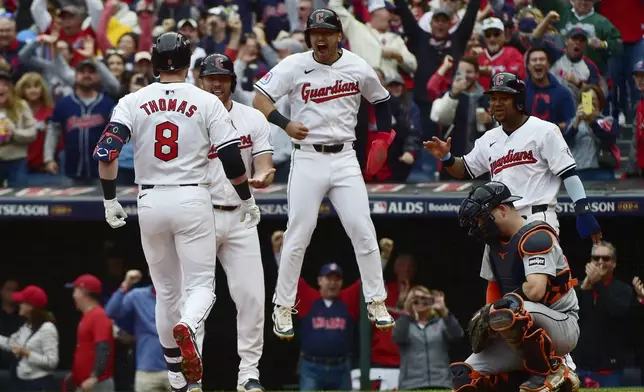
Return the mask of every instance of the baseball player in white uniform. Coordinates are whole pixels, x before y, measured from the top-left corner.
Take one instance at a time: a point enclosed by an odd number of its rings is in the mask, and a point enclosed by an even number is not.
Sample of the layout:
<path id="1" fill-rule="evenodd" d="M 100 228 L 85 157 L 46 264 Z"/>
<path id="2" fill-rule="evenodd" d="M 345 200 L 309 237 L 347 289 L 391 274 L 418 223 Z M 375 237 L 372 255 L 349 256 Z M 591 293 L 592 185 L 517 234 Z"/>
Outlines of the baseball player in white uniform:
<path id="1" fill-rule="evenodd" d="M 238 350 L 240 360 L 237 391 L 264 392 L 259 380 L 258 364 L 262 354 L 265 309 L 264 304 L 265 298 L 264 277 L 258 233 L 256 228 L 248 229 L 240 221 L 240 206 L 242 202 L 230 183 L 225 180 L 225 172 L 214 148 L 210 152 L 211 198 L 215 214 L 217 245 L 217 256 L 226 273 L 229 289 L 237 308 Z M 260 111 L 231 100 L 231 95 L 234 91 L 237 83 L 233 62 L 224 54 L 211 54 L 204 59 L 200 68 L 200 79 L 202 88 L 218 97 L 228 111 L 233 123 L 240 133 L 241 140 L 240 148 L 246 171 L 251 187 L 264 188 L 272 182 L 275 170 L 272 161 L 273 148 L 270 139 L 270 125 Z M 255 176 L 251 178 L 254 169 Z"/>
<path id="2" fill-rule="evenodd" d="M 517 210 L 530 221 L 541 220 L 547 222 L 559 233 L 559 224 L 555 210 L 558 195 L 562 180 L 568 194 L 575 205 L 578 232 L 582 238 L 591 236 L 596 243 L 601 239 L 601 230 L 590 210 L 583 185 L 575 171 L 576 163 L 558 127 L 554 124 L 529 115 L 525 112 L 525 83 L 517 76 L 511 73 L 502 72 L 492 77 L 491 88 L 485 93 L 490 95 L 492 114 L 501 125 L 490 130 L 477 139 L 471 152 L 461 158 L 453 157 L 450 152 L 451 138 L 442 141 L 435 137 L 430 141 L 424 142 L 425 149 L 442 161 L 447 170 L 452 176 L 461 179 L 467 176 L 474 179 L 489 171 L 492 180 L 506 184 L 513 194 L 520 195 L 522 199 L 514 203 Z"/>
<path id="3" fill-rule="evenodd" d="M 203 369 L 200 352 L 195 339 L 195 332 L 200 330 L 215 301 L 214 287 L 215 281 L 214 270 L 216 246 L 214 214 L 209 191 L 208 152 L 213 144 L 226 174 L 242 200 L 240 216 L 251 215 L 246 224 L 250 229 L 258 224 L 261 215 L 250 190 L 239 148 L 240 138 L 221 102 L 196 86 L 184 82 L 191 57 L 190 42 L 182 34 L 166 33 L 158 37 L 153 47 L 152 60 L 154 70 L 160 74 L 160 82 L 148 86 L 120 100 L 94 152 L 94 158 L 99 161 L 99 172 L 103 188 L 106 219 L 113 229 L 123 226 L 127 217 L 117 199 L 115 181 L 118 169 L 118 156 L 123 145 L 131 138 L 134 148 L 136 182 L 139 186 L 138 211 L 142 245 L 156 292 L 156 321 L 159 338 L 167 362 L 170 384 L 175 391 L 202 392 L 201 383 Z"/>
<path id="4" fill-rule="evenodd" d="M 371 219 L 367 191 L 353 145 L 355 138 L 356 116 L 363 96 L 375 106 L 380 139 L 373 142 L 367 164 L 367 174 L 372 175 L 379 169 L 386 158 L 388 148 L 395 134 L 391 129 L 391 116 L 388 104 L 389 94 L 382 86 L 375 71 L 362 59 L 347 50 L 337 47 L 342 35 L 341 23 L 336 14 L 329 9 L 318 9 L 311 14 L 307 22 L 306 41 L 313 51 L 291 55 L 280 62 L 254 86 L 261 93 L 254 98 L 253 106 L 261 111 L 269 121 L 285 130 L 294 142 L 287 192 L 289 220 L 284 237 L 274 303 L 274 333 L 282 339 L 291 339 L 294 335 L 292 320 L 298 282 L 304 255 L 316 225 L 319 207 L 324 197 L 328 195 L 353 245 L 362 280 L 369 316 L 378 328 L 390 328 L 395 324 L 384 303 L 386 297 L 375 230 Z M 291 103 L 292 122 L 275 109 L 274 102 L 287 95 Z"/>

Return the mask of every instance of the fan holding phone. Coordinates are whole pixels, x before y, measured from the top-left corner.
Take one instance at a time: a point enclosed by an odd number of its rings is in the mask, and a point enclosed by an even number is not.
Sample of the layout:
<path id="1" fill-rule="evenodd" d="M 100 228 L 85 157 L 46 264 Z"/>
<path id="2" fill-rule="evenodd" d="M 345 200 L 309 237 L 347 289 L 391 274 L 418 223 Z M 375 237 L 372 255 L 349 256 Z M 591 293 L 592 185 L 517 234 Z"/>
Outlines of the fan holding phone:
<path id="1" fill-rule="evenodd" d="M 399 390 L 451 388 L 451 380 L 449 370 L 449 345 L 463 337 L 464 332 L 455 316 L 451 314 L 445 304 L 445 295 L 441 291 L 429 289 L 423 286 L 415 286 L 410 289 L 406 299 L 404 309 L 406 313 L 400 316 L 394 326 L 392 338 L 399 346 L 401 361 L 400 369 Z"/>

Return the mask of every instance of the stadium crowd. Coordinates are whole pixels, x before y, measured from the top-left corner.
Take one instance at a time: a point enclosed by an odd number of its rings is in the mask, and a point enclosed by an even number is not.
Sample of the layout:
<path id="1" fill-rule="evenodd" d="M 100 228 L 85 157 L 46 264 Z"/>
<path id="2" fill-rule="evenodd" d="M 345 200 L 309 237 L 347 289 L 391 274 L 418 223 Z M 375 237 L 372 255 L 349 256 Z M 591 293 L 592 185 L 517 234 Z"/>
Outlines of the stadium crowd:
<path id="1" fill-rule="evenodd" d="M 188 82 L 197 84 L 200 62 L 208 53 L 224 53 L 234 59 L 239 86 L 233 99 L 249 105 L 254 95 L 253 84 L 286 56 L 307 50 L 303 33 L 307 16 L 316 8 L 329 7 L 339 14 L 344 30 L 344 46 L 366 60 L 377 71 L 392 96 L 391 107 L 397 134 L 386 166 L 368 182 L 415 182 L 451 179 L 430 154 L 423 151 L 421 142 L 434 136 L 451 137 L 453 153 L 460 156 L 472 149 L 475 140 L 496 124 L 483 93 L 495 73 L 508 70 L 525 78 L 527 85 L 527 108 L 531 114 L 559 125 L 577 162 L 581 180 L 603 180 L 640 175 L 644 164 L 644 104 L 639 101 L 644 84 L 643 2 L 628 0 L 609 5 L 592 0 L 526 0 L 504 1 L 470 0 L 344 0 L 154 0 L 5 0 L 0 18 L 0 185 L 11 187 L 89 185 L 98 183 L 97 163 L 91 159 L 92 150 L 118 99 L 155 81 L 149 55 L 154 38 L 163 32 L 175 30 L 189 37 L 194 47 Z M 285 132 L 273 126 L 277 182 L 287 181 L 291 144 Z M 358 119 L 356 149 L 363 162 L 371 131 L 375 129 L 375 117 L 366 101 Z M 121 185 L 134 184 L 132 146 L 126 146 L 119 160 Z M 279 111 L 288 114 L 288 101 L 278 102 Z"/>

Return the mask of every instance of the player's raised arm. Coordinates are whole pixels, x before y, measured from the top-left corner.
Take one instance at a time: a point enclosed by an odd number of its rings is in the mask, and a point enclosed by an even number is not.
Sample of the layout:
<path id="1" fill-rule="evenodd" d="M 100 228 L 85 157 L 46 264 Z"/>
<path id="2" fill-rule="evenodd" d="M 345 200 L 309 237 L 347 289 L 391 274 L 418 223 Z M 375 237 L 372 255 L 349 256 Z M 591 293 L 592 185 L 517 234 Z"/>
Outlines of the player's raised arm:
<path id="1" fill-rule="evenodd" d="M 445 168 L 450 175 L 458 179 L 464 179 L 467 173 L 463 159 L 460 157 L 454 157 L 451 153 L 451 137 L 448 137 L 446 141 L 443 141 L 434 136 L 431 141 L 424 141 L 423 144 L 425 150 L 431 152 L 434 157 L 442 161 Z"/>
<path id="2" fill-rule="evenodd" d="M 116 197 L 116 180 L 118 172 L 118 157 L 124 144 L 128 142 L 131 136 L 131 130 L 129 124 L 131 124 L 130 117 L 127 108 L 126 100 L 122 99 L 116 107 L 112 116 L 112 119 L 105 128 L 101 137 L 98 142 L 93 154 L 94 159 L 98 161 L 98 166 L 104 198 L 104 205 L 107 223 L 113 228 L 118 228 L 125 225 L 127 216 Z"/>

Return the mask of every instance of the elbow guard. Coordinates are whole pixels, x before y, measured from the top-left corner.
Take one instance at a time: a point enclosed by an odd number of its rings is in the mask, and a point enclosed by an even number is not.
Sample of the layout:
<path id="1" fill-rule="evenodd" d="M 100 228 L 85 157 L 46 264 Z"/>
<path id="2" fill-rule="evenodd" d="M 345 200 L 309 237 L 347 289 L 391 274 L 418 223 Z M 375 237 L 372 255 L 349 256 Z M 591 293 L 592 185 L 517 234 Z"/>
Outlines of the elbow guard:
<path id="1" fill-rule="evenodd" d="M 390 108 L 390 103 L 388 98 L 386 101 L 378 103 L 374 105 L 374 112 L 376 120 L 376 124 L 378 131 L 383 132 L 388 132 L 392 127 L 392 116 Z"/>
<path id="2" fill-rule="evenodd" d="M 226 146 L 216 151 L 222 164 L 225 174 L 228 179 L 234 179 L 242 176 L 246 174 L 246 168 L 243 161 L 238 144 L 234 143 Z"/>
<path id="3" fill-rule="evenodd" d="M 93 154 L 93 158 L 99 161 L 110 162 L 116 159 L 119 155 L 124 144 L 128 142 L 132 133 L 127 126 L 119 123 L 109 123 L 104 130 L 102 135 L 98 142 Z"/>

